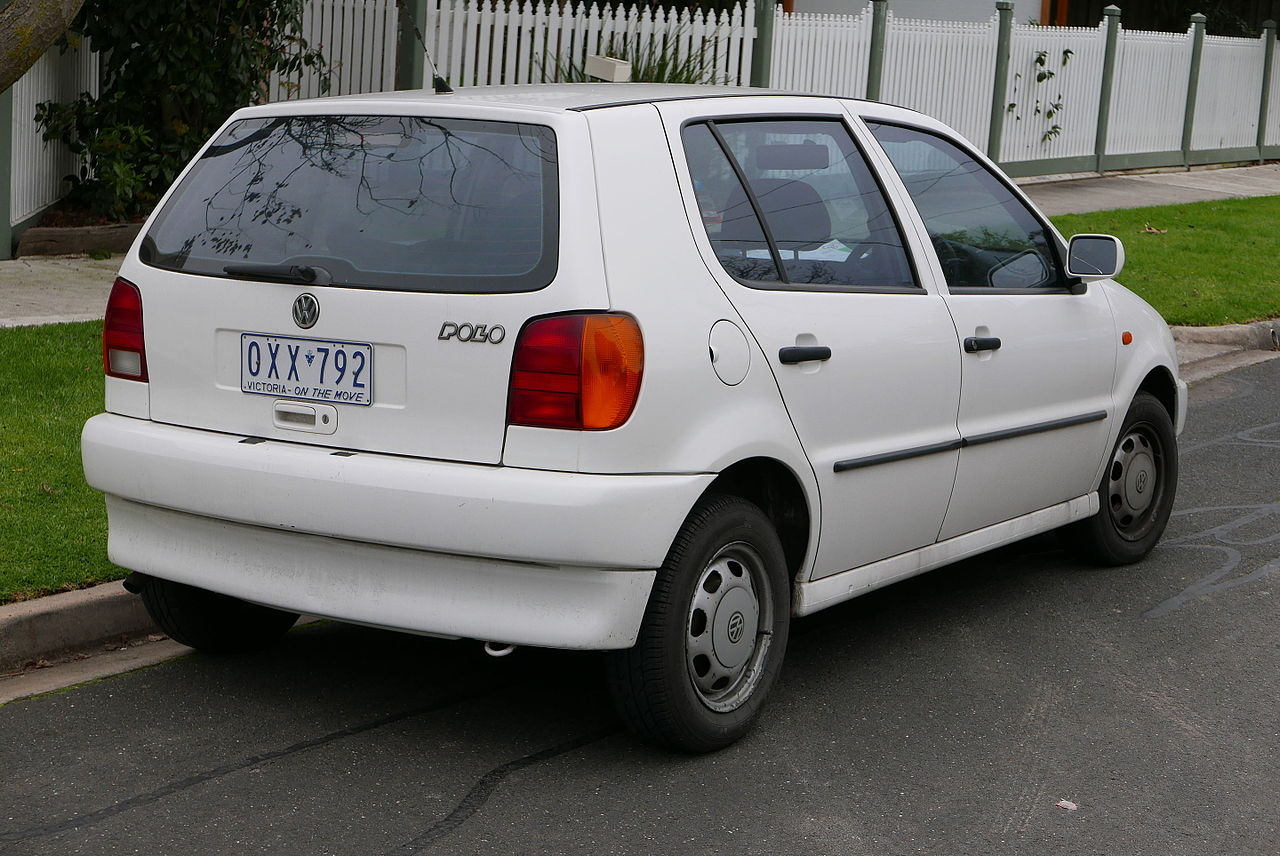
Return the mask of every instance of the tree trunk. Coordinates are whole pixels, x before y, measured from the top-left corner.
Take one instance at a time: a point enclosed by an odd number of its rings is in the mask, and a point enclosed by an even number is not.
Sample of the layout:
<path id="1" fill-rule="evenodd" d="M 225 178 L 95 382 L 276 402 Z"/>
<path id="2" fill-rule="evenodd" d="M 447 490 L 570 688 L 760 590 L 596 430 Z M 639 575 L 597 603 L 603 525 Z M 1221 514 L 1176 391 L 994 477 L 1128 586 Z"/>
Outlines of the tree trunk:
<path id="1" fill-rule="evenodd" d="M 85 0 L 12 0 L 6 5 L 0 0 L 0 63 L 0 94 L 10 88 L 67 29 Z"/>

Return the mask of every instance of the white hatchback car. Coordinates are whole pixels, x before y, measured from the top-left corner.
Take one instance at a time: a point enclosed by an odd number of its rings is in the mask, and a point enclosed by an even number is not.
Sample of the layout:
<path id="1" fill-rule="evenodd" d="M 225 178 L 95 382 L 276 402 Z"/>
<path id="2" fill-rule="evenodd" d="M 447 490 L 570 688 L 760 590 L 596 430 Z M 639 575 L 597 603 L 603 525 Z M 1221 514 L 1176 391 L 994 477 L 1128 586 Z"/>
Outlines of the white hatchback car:
<path id="1" fill-rule="evenodd" d="M 790 620 L 963 557 L 1058 527 L 1095 560 L 1119 565 L 1145 557 L 1163 532 L 1173 501 L 1186 396 L 1167 326 L 1146 303 L 1113 281 L 1124 255 L 1114 237 L 1078 235 L 1069 246 L 1008 179 L 943 124 L 887 104 L 729 88 L 609 84 L 480 88 L 453 95 L 407 92 L 274 104 L 237 111 L 179 178 L 122 264 L 105 320 L 106 412 L 86 423 L 82 447 L 88 482 L 107 494 L 111 560 L 135 572 L 128 581 L 171 637 L 204 650 L 247 650 L 281 636 L 302 612 L 379 627 L 508 645 L 611 650 L 610 686 L 624 720 L 644 738 L 698 752 L 726 746 L 749 729 L 780 669 Z"/>

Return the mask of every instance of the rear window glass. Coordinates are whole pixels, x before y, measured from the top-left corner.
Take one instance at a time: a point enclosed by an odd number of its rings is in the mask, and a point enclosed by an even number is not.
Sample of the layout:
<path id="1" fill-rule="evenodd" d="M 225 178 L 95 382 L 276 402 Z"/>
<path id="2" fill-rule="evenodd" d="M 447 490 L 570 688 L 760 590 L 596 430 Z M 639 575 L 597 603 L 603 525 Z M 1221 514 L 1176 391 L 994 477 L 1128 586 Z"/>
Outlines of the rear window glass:
<path id="1" fill-rule="evenodd" d="M 410 291 L 485 293 L 535 290 L 548 284 L 556 273 L 558 224 L 557 155 L 554 134 L 548 127 L 515 123 L 415 117 L 359 116 L 303 116 L 244 120 L 231 125 L 202 156 L 156 218 L 141 247 L 141 261 L 158 268 L 223 277 L 227 265 L 307 266 L 319 271 L 318 284 Z"/>

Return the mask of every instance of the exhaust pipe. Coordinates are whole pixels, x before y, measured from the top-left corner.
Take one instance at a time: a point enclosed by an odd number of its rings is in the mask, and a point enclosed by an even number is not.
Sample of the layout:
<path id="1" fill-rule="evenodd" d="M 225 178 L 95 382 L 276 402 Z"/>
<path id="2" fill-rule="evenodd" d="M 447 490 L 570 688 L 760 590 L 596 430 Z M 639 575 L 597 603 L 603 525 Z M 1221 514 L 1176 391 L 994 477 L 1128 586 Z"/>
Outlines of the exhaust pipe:
<path id="1" fill-rule="evenodd" d="M 484 652 L 492 657 L 499 658 L 508 656 L 516 650 L 517 646 L 510 644 L 495 643 L 491 641 L 486 641 L 483 645 Z"/>

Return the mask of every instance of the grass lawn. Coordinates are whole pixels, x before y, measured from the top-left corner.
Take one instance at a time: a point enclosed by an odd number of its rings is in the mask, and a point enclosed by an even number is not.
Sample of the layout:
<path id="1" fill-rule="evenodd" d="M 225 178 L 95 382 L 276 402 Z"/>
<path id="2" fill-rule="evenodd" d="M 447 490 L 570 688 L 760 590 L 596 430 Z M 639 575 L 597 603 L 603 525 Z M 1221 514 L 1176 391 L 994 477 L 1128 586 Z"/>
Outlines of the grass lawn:
<path id="1" fill-rule="evenodd" d="M 1125 243 L 1127 262 L 1118 280 L 1152 304 L 1171 325 L 1207 326 L 1263 320 L 1280 315 L 1280 197 L 1260 197 L 1059 216 L 1051 219 L 1065 236 L 1088 232 L 1113 234 Z"/>
<path id="2" fill-rule="evenodd" d="M 105 509 L 101 495 L 84 484 L 79 451 L 80 429 L 85 420 L 102 409 L 101 321 L 0 330 L 0 464 L 0 603 L 122 577 L 124 572 L 107 562 Z"/>

